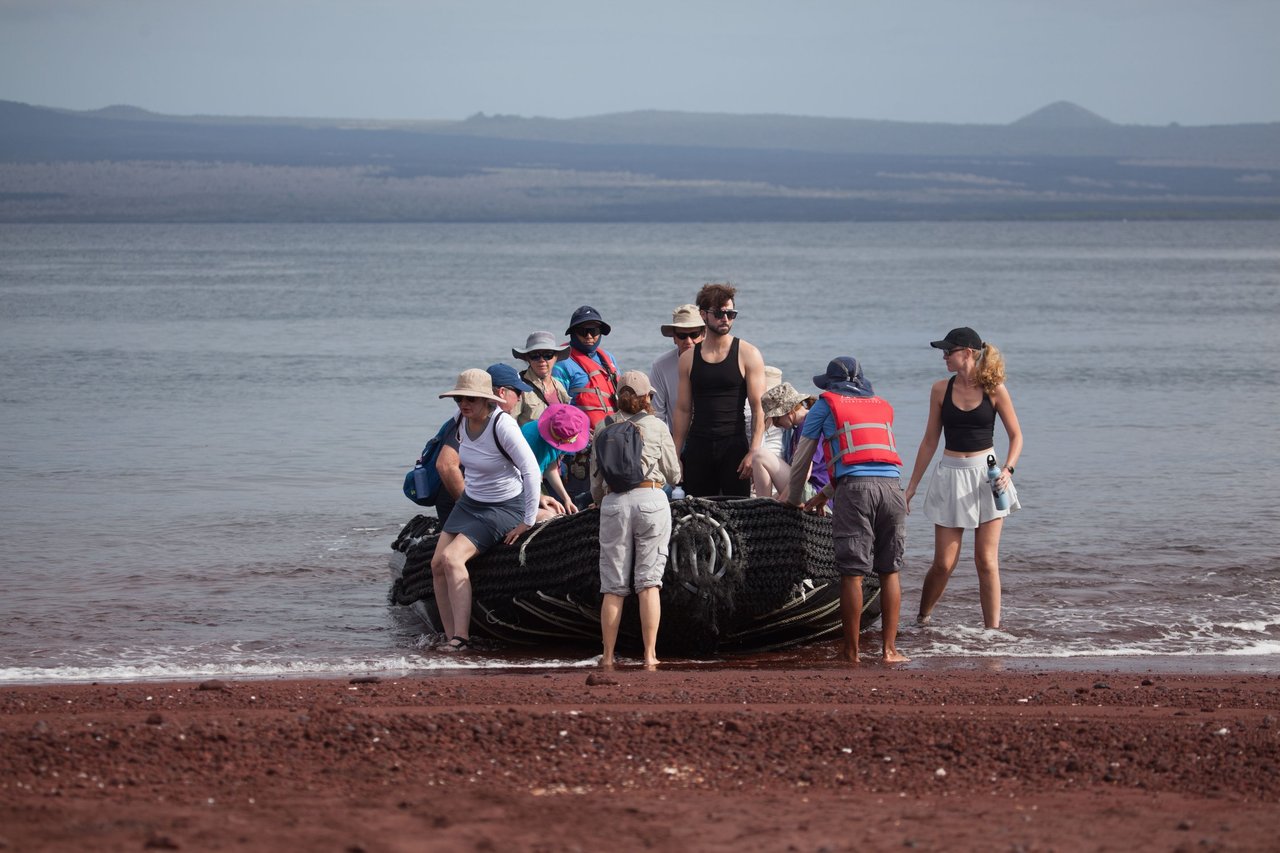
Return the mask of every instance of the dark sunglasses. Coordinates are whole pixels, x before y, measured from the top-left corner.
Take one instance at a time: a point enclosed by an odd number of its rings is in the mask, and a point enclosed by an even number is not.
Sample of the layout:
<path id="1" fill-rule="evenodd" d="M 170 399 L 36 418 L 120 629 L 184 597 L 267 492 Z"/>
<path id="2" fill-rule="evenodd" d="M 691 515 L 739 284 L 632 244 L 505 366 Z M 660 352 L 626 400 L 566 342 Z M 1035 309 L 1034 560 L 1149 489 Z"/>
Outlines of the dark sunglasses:
<path id="1" fill-rule="evenodd" d="M 944 351 L 944 357 L 950 357 L 957 353 L 958 353 L 968 348 L 961 347 L 960 347 Z"/>
<path id="2" fill-rule="evenodd" d="M 488 402 L 487 398 L 476 397 L 472 396 L 459 396 L 456 398 L 459 403 L 468 403 L 475 404 L 483 402 Z"/>
<path id="3" fill-rule="evenodd" d="M 543 361 L 552 361 L 557 359 L 558 355 L 556 352 L 539 351 L 527 354 L 526 358 L 530 361 L 536 360 Z"/>
<path id="4" fill-rule="evenodd" d="M 580 327 L 574 330 L 575 333 L 583 337 L 593 337 L 601 335 L 601 327 L 595 326 L 589 327 Z"/>
<path id="5" fill-rule="evenodd" d="M 674 337 L 681 340 L 696 340 L 704 336 L 705 330 L 699 330 L 694 332 L 674 332 Z"/>
<path id="6" fill-rule="evenodd" d="M 706 312 L 718 319 L 728 319 L 732 320 L 736 318 L 739 312 L 733 309 L 716 309 Z"/>

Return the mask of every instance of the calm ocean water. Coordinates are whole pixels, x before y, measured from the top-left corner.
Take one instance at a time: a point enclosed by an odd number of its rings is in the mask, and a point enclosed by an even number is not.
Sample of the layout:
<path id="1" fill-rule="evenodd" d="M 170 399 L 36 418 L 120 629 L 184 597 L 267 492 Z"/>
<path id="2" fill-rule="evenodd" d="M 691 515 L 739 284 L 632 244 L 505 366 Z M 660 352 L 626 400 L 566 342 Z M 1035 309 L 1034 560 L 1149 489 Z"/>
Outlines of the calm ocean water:
<path id="1" fill-rule="evenodd" d="M 607 344 L 625 366 L 644 368 L 669 345 L 657 327 L 706 280 L 730 280 L 740 288 L 737 330 L 801 389 L 835 355 L 854 353 L 897 412 L 898 436 L 913 458 L 932 381 L 944 376 L 940 355 L 926 344 L 956 325 L 970 325 L 1007 352 L 1010 388 L 1027 438 L 1017 478 L 1024 509 L 1006 525 L 1002 551 L 1005 627 L 983 632 L 969 547 L 929 630 L 908 627 L 899 647 L 920 662 L 957 658 L 976 666 L 1045 658 L 1081 664 L 1174 659 L 1189 668 L 1280 671 L 1280 393 L 1280 223 L 1113 223 L 633 225 L 286 225 L 0 226 L 0 682 L 411 672 L 459 665 L 415 648 L 416 629 L 386 606 L 388 544 L 416 509 L 399 493 L 399 479 L 449 407 L 436 397 L 461 369 L 502 360 L 535 327 L 561 332 L 574 306 L 597 306 L 615 329 Z M 913 614 L 933 542 L 929 524 L 911 518 L 903 612 Z M 559 666 L 590 663 L 590 657 L 496 652 L 465 665 Z M 827 649 L 775 655 L 774 662 L 825 661 Z"/>

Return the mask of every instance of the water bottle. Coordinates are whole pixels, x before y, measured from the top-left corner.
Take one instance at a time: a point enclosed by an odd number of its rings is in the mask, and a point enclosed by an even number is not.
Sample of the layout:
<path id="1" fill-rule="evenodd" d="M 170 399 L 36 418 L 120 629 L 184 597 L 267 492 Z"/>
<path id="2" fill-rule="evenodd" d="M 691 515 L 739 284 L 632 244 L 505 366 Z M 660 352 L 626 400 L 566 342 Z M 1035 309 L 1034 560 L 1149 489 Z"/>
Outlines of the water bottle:
<path id="1" fill-rule="evenodd" d="M 996 508 L 1001 511 L 1008 510 L 1010 506 L 1010 497 L 1007 490 L 998 489 L 997 482 L 1001 474 L 1001 470 L 998 466 L 994 455 L 988 455 L 987 462 L 988 465 L 987 476 L 990 481 Z"/>
<path id="2" fill-rule="evenodd" d="M 671 493 L 671 499 L 672 501 L 684 499 L 687 496 L 681 484 L 677 484 L 673 489 Z"/>

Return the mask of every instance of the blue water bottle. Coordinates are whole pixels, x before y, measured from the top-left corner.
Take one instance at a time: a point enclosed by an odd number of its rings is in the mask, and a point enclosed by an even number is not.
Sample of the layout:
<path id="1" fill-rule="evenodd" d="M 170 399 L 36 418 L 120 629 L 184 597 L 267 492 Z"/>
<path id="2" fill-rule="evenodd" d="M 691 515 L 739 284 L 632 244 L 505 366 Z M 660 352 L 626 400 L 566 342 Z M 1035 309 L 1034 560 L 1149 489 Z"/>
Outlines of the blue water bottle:
<path id="1" fill-rule="evenodd" d="M 1001 470 L 998 466 L 994 455 L 988 455 L 987 461 L 988 467 L 987 476 L 990 481 L 996 508 L 1001 511 L 1008 510 L 1010 506 L 1010 497 L 1007 490 L 998 489 L 997 482 L 1001 474 Z"/>

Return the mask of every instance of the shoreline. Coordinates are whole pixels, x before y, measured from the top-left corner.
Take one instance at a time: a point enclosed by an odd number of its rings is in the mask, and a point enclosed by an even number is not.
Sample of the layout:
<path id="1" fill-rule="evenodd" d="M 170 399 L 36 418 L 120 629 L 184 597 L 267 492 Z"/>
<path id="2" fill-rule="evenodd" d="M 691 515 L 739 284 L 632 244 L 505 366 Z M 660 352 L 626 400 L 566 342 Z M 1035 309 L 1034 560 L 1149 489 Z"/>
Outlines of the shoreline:
<path id="1" fill-rule="evenodd" d="M 1280 819 L 1280 675 L 1247 673 L 1123 672 L 1108 668 L 1003 670 L 954 667 L 745 667 L 730 662 L 709 667 L 446 671 L 411 676 L 134 682 L 0 686 L 0 849 L 278 849 L 283 846 L 366 850 L 507 848 L 525 850 L 684 848 L 717 850 L 852 849 L 1273 849 Z"/>
<path id="2" fill-rule="evenodd" d="M 513 661 L 510 655 L 477 654 L 467 663 L 413 651 L 431 665 L 413 668 L 397 667 L 350 669 L 267 671 L 257 673 L 215 672 L 110 675 L 0 680 L 0 689 L 32 687 L 101 686 L 135 684 L 196 683 L 210 678 L 239 683 L 265 682 L 330 681 L 367 677 L 389 680 L 470 675 L 595 671 L 599 655 L 575 657 L 571 655 L 531 656 L 522 661 Z M 1119 654 L 1103 656 L 1021 657 L 1005 655 L 942 655 L 912 657 L 909 662 L 891 667 L 902 672 L 981 671 L 996 673 L 1069 672 L 1188 675 L 1280 675 L 1280 656 L 1272 654 L 1170 655 L 1141 655 Z M 664 659 L 660 668 L 665 671 L 712 672 L 721 669 L 773 672 L 799 670 L 838 671 L 847 667 L 833 652 L 814 651 L 836 646 L 832 641 L 802 648 L 770 653 L 754 653 L 709 660 Z M 882 667 L 875 653 L 864 652 L 862 667 Z M 640 663 L 622 654 L 623 669 Z"/>

